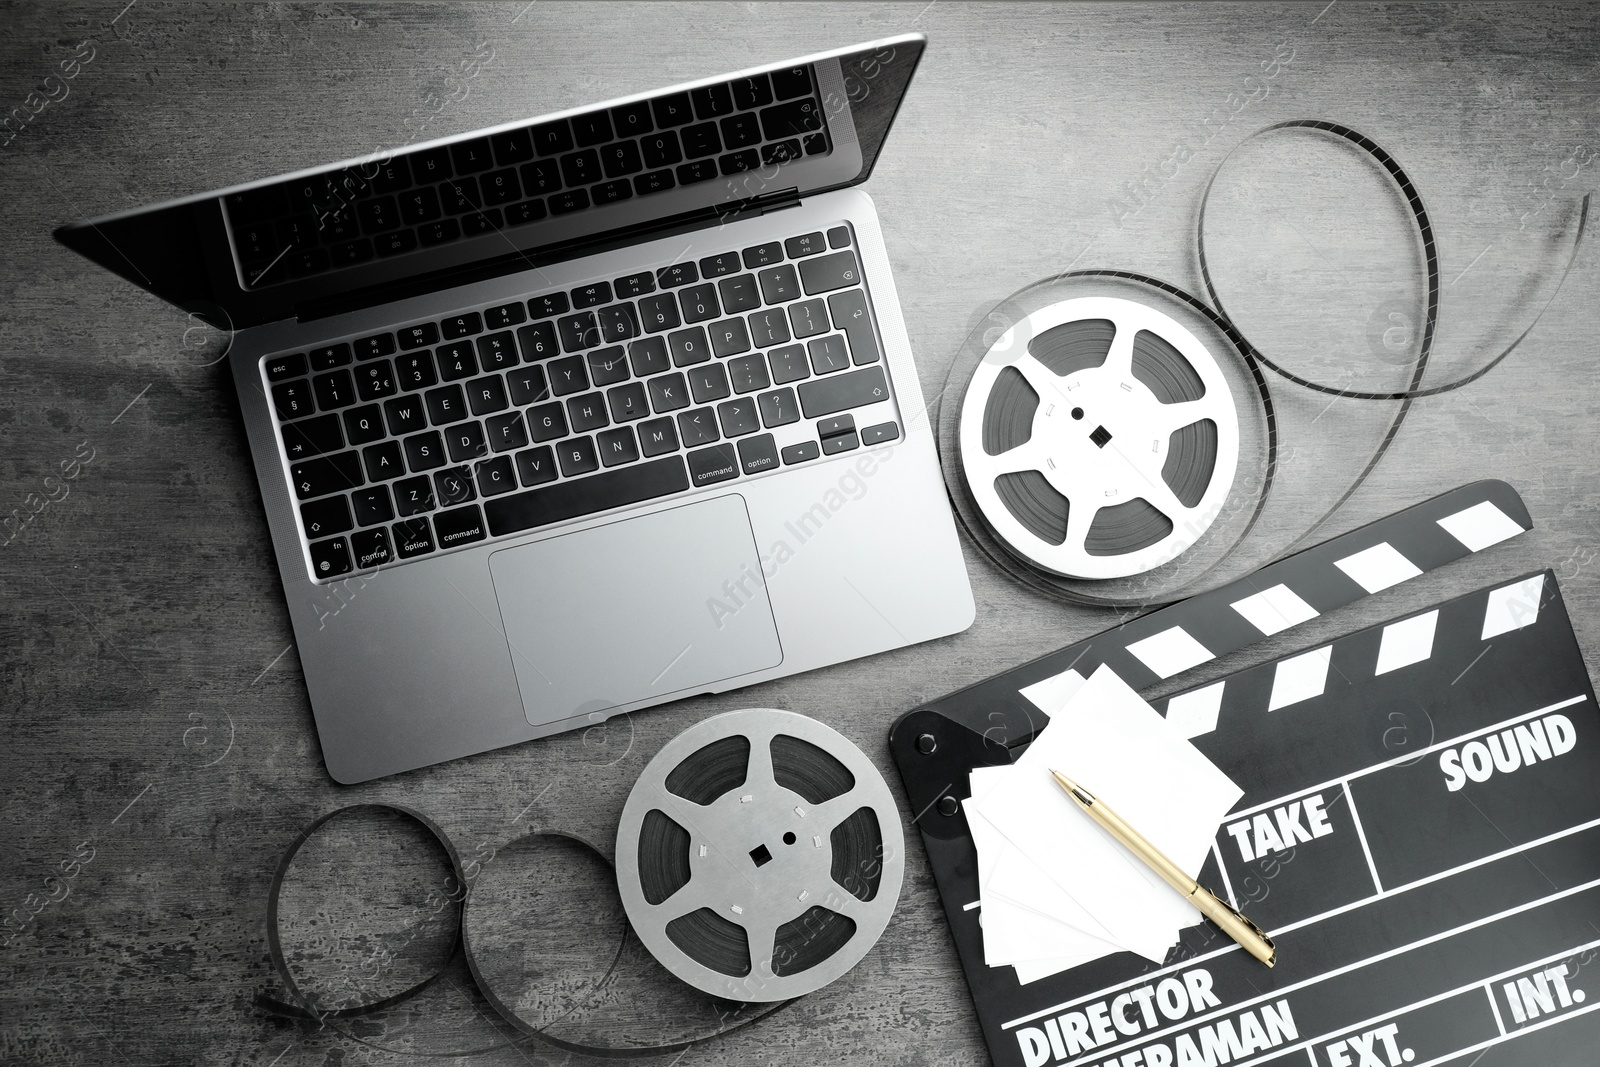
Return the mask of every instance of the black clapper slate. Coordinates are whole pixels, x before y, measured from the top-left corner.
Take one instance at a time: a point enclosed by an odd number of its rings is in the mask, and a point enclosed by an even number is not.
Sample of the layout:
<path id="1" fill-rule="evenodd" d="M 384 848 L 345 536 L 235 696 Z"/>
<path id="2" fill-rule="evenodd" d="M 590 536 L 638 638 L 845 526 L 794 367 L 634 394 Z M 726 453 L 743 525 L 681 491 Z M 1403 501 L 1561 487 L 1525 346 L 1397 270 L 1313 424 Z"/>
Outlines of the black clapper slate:
<path id="1" fill-rule="evenodd" d="M 1481 639 L 1490 597 L 1518 584 L 1505 582 L 1441 606 L 1426 659 L 1375 675 L 1385 626 L 1334 641 L 1322 693 L 1267 712 L 1279 664 L 1264 665 L 1202 688 L 1223 687 L 1217 725 L 1194 741 L 1244 788 L 1242 836 L 1258 848 L 1254 806 L 1294 847 L 1246 859 L 1226 825 L 1200 877 L 1277 935 L 1281 963 L 1271 971 L 1252 961 L 1207 924 L 1193 928 L 1162 969 L 1126 953 L 1020 987 L 1011 968 L 983 964 L 974 849 L 960 813 L 942 815 L 941 797 L 964 798 L 972 766 L 1006 763 L 1045 721 L 1016 690 L 1072 667 L 1086 674 L 1105 661 L 1139 687 L 1155 677 L 1125 647 L 1184 620 L 1218 656 L 1259 638 L 1255 632 L 1228 637 L 1230 603 L 1282 582 L 1322 613 L 1364 595 L 1332 562 L 1386 541 L 1423 571 L 1468 553 L 1436 521 L 1487 500 L 1525 529 L 1532 525 L 1513 490 L 1497 481 L 1463 487 L 1273 565 L 1234 585 L 1148 616 L 906 714 L 891 732 L 891 748 L 905 780 L 995 1063 L 1181 1067 L 1188 1063 L 1313 1063 L 1330 1067 L 1440 1063 L 1590 1065 L 1600 1039 L 1600 906 L 1600 824 L 1600 741 L 1593 694 L 1552 574 L 1544 573 L 1537 616 L 1519 629 Z M 1575 726 L 1572 750 L 1450 791 L 1439 761 L 1450 741 L 1569 699 L 1556 711 Z M 1305 801 L 1314 794 L 1324 818 L 1315 834 Z"/>

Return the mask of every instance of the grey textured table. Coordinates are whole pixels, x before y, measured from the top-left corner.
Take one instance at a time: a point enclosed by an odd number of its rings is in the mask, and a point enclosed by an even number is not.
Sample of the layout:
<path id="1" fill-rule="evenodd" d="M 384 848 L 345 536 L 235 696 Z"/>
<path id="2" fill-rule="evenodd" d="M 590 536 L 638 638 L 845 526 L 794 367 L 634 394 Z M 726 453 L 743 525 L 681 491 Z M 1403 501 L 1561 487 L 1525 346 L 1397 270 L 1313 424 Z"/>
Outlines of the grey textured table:
<path id="1" fill-rule="evenodd" d="M 277 987 L 266 958 L 261 913 L 277 855 L 317 813 L 362 799 L 412 804 L 432 814 L 462 847 L 517 890 L 576 893 L 577 876 L 552 875 L 506 843 L 536 825 L 609 841 L 632 779 L 667 739 L 710 713 L 769 705 L 817 716 L 848 734 L 892 776 L 883 741 L 892 718 L 924 700 L 1112 624 L 1114 615 L 1064 606 L 1027 591 L 969 550 L 978 622 L 955 638 L 356 788 L 335 787 L 323 772 L 230 388 L 213 363 L 221 342 L 212 332 L 52 243 L 59 223 L 320 163 L 399 139 L 408 116 L 434 137 L 915 28 L 930 35 L 929 50 L 869 188 L 879 207 L 926 393 L 939 395 L 956 350 L 998 299 L 1068 265 L 1142 269 L 1198 290 L 1193 227 L 1206 177 L 1249 130 L 1289 117 L 1337 118 L 1373 136 L 1406 163 L 1434 211 L 1444 283 L 1439 373 L 1470 369 L 1517 334 L 1550 295 L 1600 149 L 1600 8 L 1512 6 L 1233 5 L 1139 6 L 782 5 L 182 6 L 111 3 L 6 7 L 0 14 L 1 201 L 6 221 L 0 325 L 0 476 L 9 525 L 0 537 L 1 902 L 8 920 L 0 957 L 0 1061 L 275 1064 L 414 1061 L 261 1012 L 252 999 Z M 1589 246 L 1536 330 L 1501 368 L 1465 390 L 1420 403 L 1370 480 L 1325 529 L 1334 533 L 1475 477 L 1503 477 L 1523 493 L 1535 532 L 1205 669 L 1216 674 L 1538 566 L 1555 566 L 1593 672 L 1600 649 L 1597 443 L 1600 260 Z M 1415 321 L 1417 251 L 1392 198 L 1349 154 L 1293 136 L 1246 145 L 1218 196 L 1216 253 L 1231 257 L 1233 307 L 1261 345 L 1356 384 L 1392 379 Z M 680 1063 L 984 1063 L 984 1053 L 921 849 L 912 839 L 900 909 L 882 941 L 852 974 L 749 1031 L 681 1055 Z M 403 827 L 351 826 L 307 862 L 343 888 L 296 898 L 305 957 L 374 946 L 349 918 L 391 928 L 412 954 L 439 946 L 360 894 L 395 859 L 395 900 L 417 895 L 432 858 Z M 1263 552 L 1292 540 L 1357 468 L 1388 415 L 1378 407 L 1282 392 L 1290 454 Z M 458 968 L 420 1003 L 361 1023 L 363 1037 L 416 1050 L 461 1048 L 493 1038 Z M 464 93 L 447 79 L 461 57 L 487 41 L 495 54 Z M 535 1045 L 472 1057 L 475 1063 L 553 1062 L 566 1056 Z M 510 912 L 486 943 L 554 925 Z"/>

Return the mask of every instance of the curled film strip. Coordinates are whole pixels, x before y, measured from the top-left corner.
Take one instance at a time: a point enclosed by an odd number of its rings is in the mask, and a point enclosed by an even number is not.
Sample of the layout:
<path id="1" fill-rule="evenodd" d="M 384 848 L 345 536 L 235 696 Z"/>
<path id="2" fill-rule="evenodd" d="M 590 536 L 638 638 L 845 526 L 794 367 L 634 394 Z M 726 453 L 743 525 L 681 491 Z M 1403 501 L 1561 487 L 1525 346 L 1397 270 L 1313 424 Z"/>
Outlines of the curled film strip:
<path id="1" fill-rule="evenodd" d="M 881 775 L 855 746 L 830 728 L 806 717 L 770 709 L 750 709 L 712 717 L 685 731 L 661 750 L 639 777 L 624 808 L 617 837 L 618 884 L 632 927 L 657 960 L 677 977 L 704 992 L 735 1001 L 759 1003 L 783 1000 L 814 991 L 848 971 L 868 952 L 884 930 L 897 902 L 903 873 L 903 840 L 896 806 Z"/>
<path id="2" fill-rule="evenodd" d="M 1315 534 L 1368 477 L 1397 435 L 1415 399 L 1451 392 L 1481 378 L 1510 355 L 1535 327 L 1569 275 L 1585 234 L 1590 197 L 1582 199 L 1570 252 L 1549 296 L 1519 335 L 1476 370 L 1442 383 L 1425 385 L 1439 314 L 1439 257 L 1432 221 L 1413 182 L 1392 155 L 1365 135 L 1339 124 L 1318 120 L 1293 120 L 1262 128 L 1235 145 L 1214 170 L 1201 197 L 1195 238 L 1200 274 L 1209 303 L 1156 278 L 1120 270 L 1069 271 L 1019 291 L 1002 304 L 1013 323 L 997 338 L 976 329 L 952 368 L 939 407 L 941 456 L 956 513 L 979 548 L 1007 572 L 1040 591 L 1084 605 L 1144 609 L 1193 595 L 1235 576 L 1243 547 L 1265 508 L 1279 467 L 1280 430 L 1267 372 L 1312 392 L 1355 400 L 1395 402 L 1395 409 L 1367 461 L 1327 508 L 1278 554 L 1286 554 Z M 1302 376 L 1261 353 L 1227 314 L 1205 244 L 1206 209 L 1223 168 L 1245 145 L 1282 131 L 1304 131 L 1349 147 L 1381 170 L 1407 207 L 1424 267 L 1424 313 L 1417 353 L 1403 390 L 1359 390 Z M 1217 366 L 1228 376 L 1241 434 L 1238 465 L 1230 471 L 1224 446 L 1196 429 L 1174 438 L 1171 410 L 1191 401 L 1178 399 L 1185 362 L 1196 375 Z M 1105 395 L 1107 368 L 1125 370 L 1118 384 L 1142 402 L 1111 407 L 1147 445 L 1139 458 L 1110 449 L 1119 435 L 1084 404 L 1085 418 L 1067 434 L 1049 400 L 1085 388 Z M 1079 301 L 1108 297 L 1144 305 L 1154 317 L 1114 317 L 1081 313 Z M 1199 341 L 1199 350 L 1181 343 L 1185 330 Z M 1142 504 L 1125 499 L 1141 488 Z M 1190 507 L 1197 491 L 1207 502 Z"/>

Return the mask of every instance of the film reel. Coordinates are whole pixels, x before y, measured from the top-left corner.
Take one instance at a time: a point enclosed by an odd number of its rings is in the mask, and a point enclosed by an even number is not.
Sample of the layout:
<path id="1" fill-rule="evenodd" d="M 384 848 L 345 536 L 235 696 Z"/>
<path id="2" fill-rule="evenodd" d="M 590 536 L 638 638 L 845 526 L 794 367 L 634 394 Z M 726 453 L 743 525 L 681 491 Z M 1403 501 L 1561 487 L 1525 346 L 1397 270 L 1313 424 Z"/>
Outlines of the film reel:
<path id="1" fill-rule="evenodd" d="M 977 368 L 963 400 L 959 436 L 960 461 L 975 502 L 994 533 L 1016 554 L 1054 575 L 1090 579 L 1125 577 L 1154 569 L 1175 557 L 1210 527 L 1232 485 L 1239 455 L 1239 416 L 1218 361 L 1196 335 L 1158 308 L 1126 298 L 1094 296 L 1063 300 L 1029 314 L 997 338 Z"/>
<path id="2" fill-rule="evenodd" d="M 897 902 L 903 874 L 903 840 L 896 806 L 881 775 L 853 743 L 819 721 L 775 709 L 746 709 L 709 718 L 671 740 L 647 766 L 628 797 L 619 826 L 616 857 L 619 890 L 632 927 L 656 959 L 677 977 L 707 993 L 744 1003 L 779 1001 L 812 992 L 844 974 L 870 950 L 886 926 Z"/>

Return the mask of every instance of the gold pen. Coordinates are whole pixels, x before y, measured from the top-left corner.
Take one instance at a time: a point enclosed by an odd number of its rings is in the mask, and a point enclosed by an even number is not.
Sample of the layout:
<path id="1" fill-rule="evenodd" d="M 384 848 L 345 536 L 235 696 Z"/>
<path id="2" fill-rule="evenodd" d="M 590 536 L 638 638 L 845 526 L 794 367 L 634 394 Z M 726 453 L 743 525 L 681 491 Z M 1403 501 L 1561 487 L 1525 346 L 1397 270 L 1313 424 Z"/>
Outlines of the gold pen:
<path id="1" fill-rule="evenodd" d="M 1218 926 L 1251 955 L 1270 968 L 1276 963 L 1275 944 L 1261 929 L 1184 872 L 1150 842 L 1125 822 L 1104 803 L 1059 771 L 1051 770 L 1052 774 L 1059 785 L 1090 817 Z"/>

